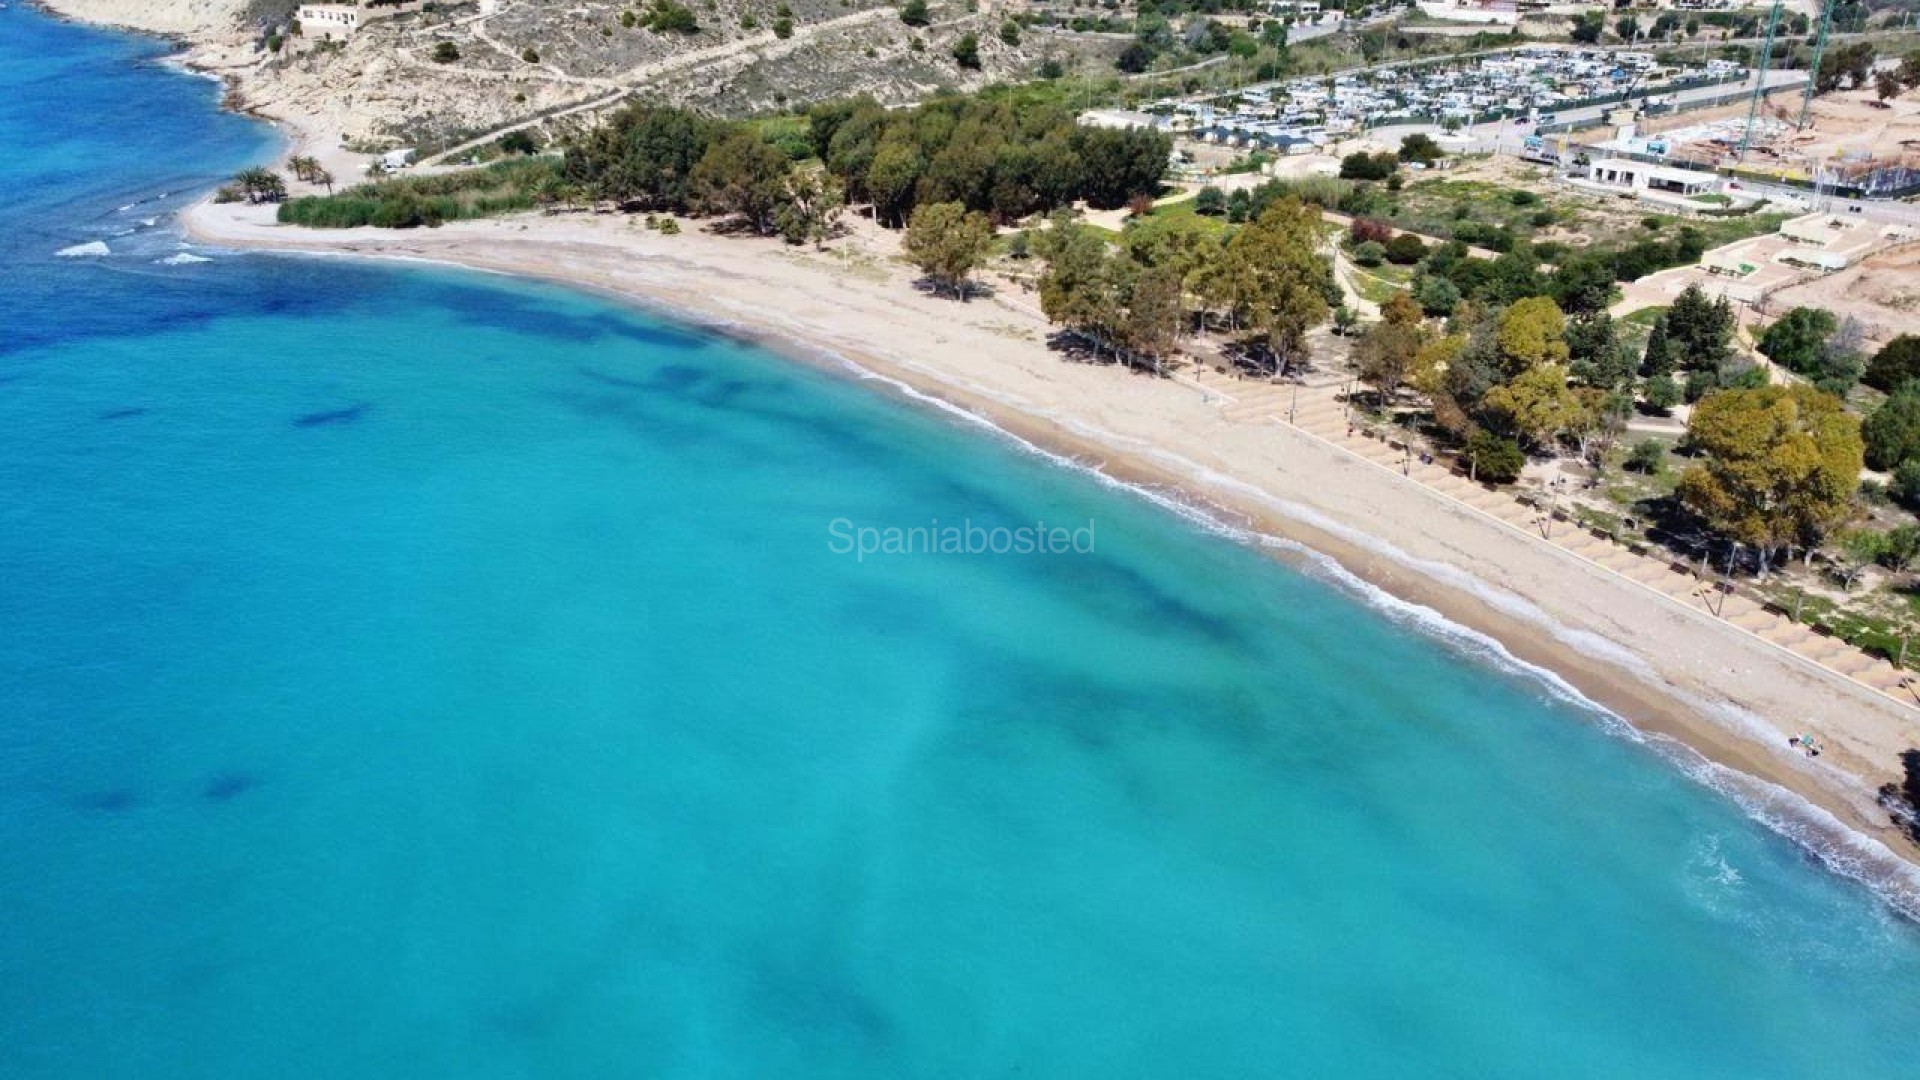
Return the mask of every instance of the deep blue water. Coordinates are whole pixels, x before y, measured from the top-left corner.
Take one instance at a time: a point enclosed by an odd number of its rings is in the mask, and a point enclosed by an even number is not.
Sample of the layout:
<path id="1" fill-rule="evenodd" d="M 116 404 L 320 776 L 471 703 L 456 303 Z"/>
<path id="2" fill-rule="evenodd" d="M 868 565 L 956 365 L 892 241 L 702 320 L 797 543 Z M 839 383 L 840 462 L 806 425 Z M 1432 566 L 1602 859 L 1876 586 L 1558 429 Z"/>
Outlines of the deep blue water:
<path id="1" fill-rule="evenodd" d="M 0 1077 L 457 1077 L 1899 1076 L 1910 1072 L 1920 1007 L 1920 936 L 1872 897 L 1531 677 L 1478 661 L 1342 591 L 996 440 L 843 380 L 557 290 L 460 275 L 206 252 L 190 263 L 161 216 L 188 193 L 268 150 L 261 128 L 215 111 L 215 87 L 156 66 L 154 44 L 57 24 L 13 4 L 0 18 L 0 479 Z M 920 525 L 1093 524 L 1093 554 L 852 558 L 831 550 L 830 524 Z M 55 255 L 100 240 L 109 255 Z"/>

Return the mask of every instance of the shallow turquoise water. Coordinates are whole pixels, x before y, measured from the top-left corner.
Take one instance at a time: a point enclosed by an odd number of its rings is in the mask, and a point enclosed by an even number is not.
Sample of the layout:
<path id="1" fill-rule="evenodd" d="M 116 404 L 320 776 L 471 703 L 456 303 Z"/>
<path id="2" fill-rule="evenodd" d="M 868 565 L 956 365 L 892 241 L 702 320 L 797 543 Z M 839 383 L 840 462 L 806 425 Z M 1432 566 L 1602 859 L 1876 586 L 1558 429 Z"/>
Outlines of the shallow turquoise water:
<path id="1" fill-rule="evenodd" d="M 14 269 L 0 292 L 0 1054 L 0 1077 L 1212 1076 L 1316 1075 L 1901 1076 L 1920 1017 L 1920 937 L 1873 898 L 1534 680 L 1479 661 L 1306 576 L 972 430 L 832 377 L 558 291 L 459 275 L 228 255 L 188 265 L 147 198 L 189 189 L 264 151 L 260 130 L 213 111 L 213 87 L 154 68 L 142 42 L 60 26 L 18 8 L 0 11 L 0 144 L 31 149 L 0 157 L 0 253 Z M 1093 523 L 1094 554 L 854 558 L 831 551 L 831 522 L 920 526 Z M 111 255 L 60 259 L 53 252 L 104 238 Z"/>

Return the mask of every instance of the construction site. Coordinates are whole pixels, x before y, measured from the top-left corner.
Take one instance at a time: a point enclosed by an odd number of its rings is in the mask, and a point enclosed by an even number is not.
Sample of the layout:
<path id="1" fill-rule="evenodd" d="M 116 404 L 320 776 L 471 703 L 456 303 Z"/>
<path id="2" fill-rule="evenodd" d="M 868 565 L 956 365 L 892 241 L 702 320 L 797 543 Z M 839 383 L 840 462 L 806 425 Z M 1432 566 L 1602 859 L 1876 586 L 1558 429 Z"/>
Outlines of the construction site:
<path id="1" fill-rule="evenodd" d="M 1920 192 L 1920 101 L 1910 96 L 1881 102 L 1871 89 L 1863 88 L 1820 95 L 1805 103 L 1799 94 L 1764 97 L 1755 110 L 1745 103 L 1682 116 L 1641 121 L 1630 145 L 1619 148 L 1656 157 L 1675 167 L 1712 171 L 1731 168 L 1739 175 L 1814 189 L 1812 193 L 1867 198 L 1900 198 Z"/>
<path id="2" fill-rule="evenodd" d="M 1838 43 L 1829 39 L 1835 0 L 1824 3 L 1805 68 L 1810 75 L 1798 92 L 1780 93 L 1767 87 L 1766 71 L 1779 63 L 1775 46 L 1784 2 L 1774 0 L 1763 44 L 1755 53 L 1756 78 L 1747 99 L 1683 117 L 1642 117 L 1612 151 L 1674 168 L 1725 171 L 1731 176 L 1810 189 L 1814 197 L 1829 194 L 1847 198 L 1896 199 L 1920 193 L 1920 102 L 1901 99 L 1902 82 L 1889 69 L 1898 53 L 1885 51 L 1892 41 Z M 1822 60 L 1832 62 L 1834 71 L 1828 76 Z M 1892 79 L 1891 91 L 1880 89 L 1880 83 Z"/>

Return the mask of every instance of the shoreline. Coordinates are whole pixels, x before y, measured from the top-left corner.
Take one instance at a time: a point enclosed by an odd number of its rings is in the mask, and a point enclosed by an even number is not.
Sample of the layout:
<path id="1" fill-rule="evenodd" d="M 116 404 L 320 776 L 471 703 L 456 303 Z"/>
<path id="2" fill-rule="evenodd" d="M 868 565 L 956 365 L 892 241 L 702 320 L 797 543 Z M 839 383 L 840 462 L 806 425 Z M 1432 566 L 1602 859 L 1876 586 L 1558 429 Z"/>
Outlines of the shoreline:
<path id="1" fill-rule="evenodd" d="M 1881 776 L 1858 754 L 1809 760 L 1787 749 L 1785 733 L 1848 698 L 1905 731 L 1914 717 L 1833 675 L 1806 668 L 1731 627 L 1685 617 L 1565 552 L 1468 516 L 1441 494 L 1285 424 L 1228 424 L 1190 385 L 1071 361 L 1045 348 L 1043 320 L 1021 308 L 1018 295 L 960 304 L 917 294 L 904 271 L 886 264 L 836 272 L 826 256 L 749 238 L 710 236 L 691 226 L 679 236 L 662 237 L 620 217 L 572 215 L 453 223 L 434 230 L 307 230 L 273 224 L 271 207 L 216 206 L 203 199 L 178 216 L 188 239 L 211 247 L 433 265 L 547 281 L 613 299 L 657 316 L 887 387 L 886 392 L 946 409 L 1058 460 L 1218 525 L 1325 578 L 1351 574 L 1356 591 L 1370 589 L 1470 633 L 1550 685 L 1556 679 L 1668 760 L 1819 856 L 1830 868 L 1874 886 L 1899 910 L 1920 919 L 1920 853 L 1873 801 Z M 1217 425 L 1266 444 L 1269 456 L 1317 475 L 1361 481 L 1415 522 L 1388 522 L 1313 498 L 1314 492 L 1192 453 L 1209 433 L 1178 434 L 1197 409 Z M 1550 566 L 1539 590 L 1516 588 L 1488 569 L 1420 549 L 1431 524 L 1448 526 L 1448 549 L 1522 550 Z M 1581 590 L 1598 608 L 1653 608 L 1661 642 L 1561 619 L 1555 593 Z M 1104 423 L 1100 406 L 1177 414 L 1145 437 Z M 856 297 L 895 314 L 883 322 L 843 304 L 832 328 L 813 319 Z M 1770 686 L 1734 699 L 1723 684 L 1755 674 Z M 1028 334 L 979 333 L 982 318 L 1026 330 Z M 1842 730 L 1814 724 L 1830 743 L 1845 744 Z M 1042 392 L 1039 400 L 1012 393 L 1009 382 Z M 888 237 L 856 235 L 851 244 L 883 245 Z M 1670 638 L 1688 662 L 1662 655 Z M 931 335 L 933 347 L 922 353 L 908 342 Z M 1317 554 L 1339 570 L 1311 566 Z"/>
<path id="2" fill-rule="evenodd" d="M 1046 348 L 1047 324 L 1017 293 L 961 304 L 920 295 L 896 262 L 897 238 L 854 222 L 854 235 L 828 256 L 766 240 L 708 236 L 693 222 L 680 236 L 662 237 L 625 218 L 526 215 L 419 230 L 304 230 L 273 224 L 271 207 L 215 206 L 205 196 L 176 215 L 189 240 L 217 248 L 420 263 L 541 280 L 589 292 L 701 330 L 747 341 L 778 355 L 881 384 L 904 401 L 931 402 L 1036 450 L 1189 515 L 1202 515 L 1247 541 L 1358 592 L 1368 589 L 1470 632 L 1550 685 L 1559 680 L 1679 767 L 1819 856 L 1831 869 L 1873 885 L 1899 910 L 1920 920 L 1920 850 L 1873 800 L 1879 784 L 1896 778 L 1898 752 L 1920 745 L 1920 713 L 1829 673 L 1806 667 L 1762 642 L 1538 541 L 1336 445 L 1284 424 L 1230 422 L 1199 386 L 1070 360 Z M 279 163 L 294 152 L 321 156 L 343 185 L 357 179 L 362 166 L 319 121 L 247 111 L 274 125 Z M 188 49 L 168 60 L 233 87 L 237 69 L 211 61 L 219 42 L 186 32 L 164 32 Z M 1830 747 L 1821 760 L 1809 760 L 1787 748 L 1787 735 L 1814 729 Z M 59 0 L 36 0 L 56 16 L 94 22 Z M 1822 721 L 1838 709 L 1848 710 L 1844 726 Z"/>

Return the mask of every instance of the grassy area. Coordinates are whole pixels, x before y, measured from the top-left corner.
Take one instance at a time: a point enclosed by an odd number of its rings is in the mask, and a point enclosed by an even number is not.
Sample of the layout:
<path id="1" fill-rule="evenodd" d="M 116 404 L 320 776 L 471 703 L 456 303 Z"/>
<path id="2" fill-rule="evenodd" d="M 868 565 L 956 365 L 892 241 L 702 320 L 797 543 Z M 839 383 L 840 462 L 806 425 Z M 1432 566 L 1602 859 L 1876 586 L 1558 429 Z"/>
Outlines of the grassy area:
<path id="1" fill-rule="evenodd" d="M 437 225 L 447 221 L 498 216 L 535 207 L 542 192 L 558 180 L 558 159 L 538 157 L 511 159 L 480 168 L 436 175 L 393 178 L 358 185 L 333 195 L 296 198 L 280 205 L 278 219 L 283 223 L 322 228 L 348 228 L 364 226 L 403 228 Z"/>
<path id="2" fill-rule="evenodd" d="M 1185 199 L 1177 202 L 1155 207 L 1145 219 L 1133 219 L 1128 227 L 1159 227 L 1179 231 L 1196 228 L 1202 231 L 1224 236 L 1233 230 L 1224 216 L 1210 216 L 1197 213 L 1195 199 Z"/>
<path id="3" fill-rule="evenodd" d="M 1863 609 L 1870 601 L 1865 597 L 1845 606 L 1828 597 L 1812 593 L 1779 580 L 1754 586 L 1762 596 L 1792 617 L 1817 631 L 1829 634 L 1859 649 L 1898 662 L 1904 651 L 1906 663 L 1910 666 L 1920 659 L 1920 648 L 1909 649 L 1903 642 L 1905 628 L 1900 621 Z"/>

